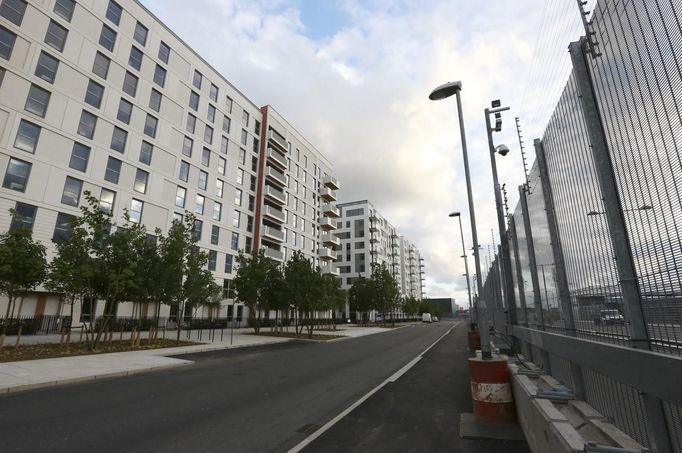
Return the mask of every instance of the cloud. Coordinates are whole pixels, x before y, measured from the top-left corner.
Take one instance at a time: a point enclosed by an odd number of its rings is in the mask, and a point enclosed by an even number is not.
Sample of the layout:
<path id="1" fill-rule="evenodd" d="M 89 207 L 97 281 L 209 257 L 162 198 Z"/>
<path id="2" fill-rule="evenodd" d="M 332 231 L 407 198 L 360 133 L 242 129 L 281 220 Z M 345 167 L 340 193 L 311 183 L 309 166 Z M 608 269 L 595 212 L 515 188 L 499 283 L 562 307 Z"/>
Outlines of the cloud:
<path id="1" fill-rule="evenodd" d="M 432 88 L 448 80 L 463 80 L 463 100 L 480 243 L 489 244 L 496 222 L 483 110 L 491 99 L 502 98 L 503 102 L 519 106 L 525 76 L 534 57 L 535 35 L 529 32 L 542 21 L 541 0 L 454 1 L 340 0 L 331 5 L 347 17 L 341 27 L 332 34 L 311 39 L 302 20 L 303 1 L 194 0 L 143 0 L 144 4 L 256 104 L 272 104 L 330 160 L 341 183 L 340 201 L 368 199 L 412 242 L 417 245 L 425 259 L 427 295 L 456 297 L 461 304 L 467 299 L 458 225 L 446 215 L 454 209 L 464 212 L 465 239 L 470 249 L 471 239 L 455 101 L 430 102 L 427 97 Z M 509 182 L 511 201 L 515 200 L 516 187 L 523 179 L 512 112 L 505 115 L 505 130 L 495 141 L 508 143 L 514 152 L 498 164 L 502 182 Z M 470 255 L 470 273 L 474 273 L 473 260 Z"/>

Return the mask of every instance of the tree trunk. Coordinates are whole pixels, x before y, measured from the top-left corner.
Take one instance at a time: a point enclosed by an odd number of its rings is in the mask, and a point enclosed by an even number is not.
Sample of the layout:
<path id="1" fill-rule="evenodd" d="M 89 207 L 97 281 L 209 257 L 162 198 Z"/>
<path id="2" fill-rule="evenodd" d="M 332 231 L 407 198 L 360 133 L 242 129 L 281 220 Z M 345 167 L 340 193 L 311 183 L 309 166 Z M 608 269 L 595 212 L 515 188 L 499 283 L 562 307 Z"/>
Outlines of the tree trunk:
<path id="1" fill-rule="evenodd" d="M 184 303 L 179 303 L 178 306 L 177 318 L 176 322 L 177 326 L 177 330 L 176 341 L 178 345 L 180 343 L 180 339 L 182 320 L 184 316 Z"/>

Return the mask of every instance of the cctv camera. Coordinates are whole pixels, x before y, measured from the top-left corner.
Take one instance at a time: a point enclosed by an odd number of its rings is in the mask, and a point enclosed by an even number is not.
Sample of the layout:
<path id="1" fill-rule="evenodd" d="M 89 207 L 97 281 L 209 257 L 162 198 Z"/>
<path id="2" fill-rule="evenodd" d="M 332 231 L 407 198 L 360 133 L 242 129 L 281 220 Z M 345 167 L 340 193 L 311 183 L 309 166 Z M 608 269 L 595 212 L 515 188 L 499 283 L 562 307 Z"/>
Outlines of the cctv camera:
<path id="1" fill-rule="evenodd" d="M 500 154 L 502 156 L 506 156 L 509 152 L 510 150 L 506 145 L 502 144 L 496 147 L 496 152 Z"/>

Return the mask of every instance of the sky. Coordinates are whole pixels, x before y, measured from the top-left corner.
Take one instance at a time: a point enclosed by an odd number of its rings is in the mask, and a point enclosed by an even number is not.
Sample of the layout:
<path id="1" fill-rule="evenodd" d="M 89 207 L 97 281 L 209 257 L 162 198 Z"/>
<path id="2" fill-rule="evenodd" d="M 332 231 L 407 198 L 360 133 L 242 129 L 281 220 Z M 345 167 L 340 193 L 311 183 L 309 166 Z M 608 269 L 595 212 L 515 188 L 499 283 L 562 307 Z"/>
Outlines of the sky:
<path id="1" fill-rule="evenodd" d="M 427 97 L 433 88 L 448 81 L 462 80 L 462 99 L 482 265 L 498 237 L 492 178 L 483 110 L 496 98 L 511 109 L 503 114 L 503 131 L 494 134 L 494 143 L 508 145 L 511 153 L 496 160 L 501 183 L 508 188 L 510 213 L 514 209 L 524 174 L 515 120 L 518 116 L 529 166 L 535 158 L 531 139 L 540 137 L 567 79 L 571 66 L 566 46 L 581 34 L 581 20 L 575 0 L 560 0 L 290 0 L 140 0 L 152 12 L 257 105 L 271 105 L 329 159 L 342 186 L 338 202 L 368 199 L 409 240 L 417 245 L 425 261 L 427 297 L 454 297 L 457 303 L 466 305 L 467 293 L 459 225 L 447 213 L 461 210 L 470 272 L 474 273 L 470 222 L 455 99 L 432 102 Z"/>

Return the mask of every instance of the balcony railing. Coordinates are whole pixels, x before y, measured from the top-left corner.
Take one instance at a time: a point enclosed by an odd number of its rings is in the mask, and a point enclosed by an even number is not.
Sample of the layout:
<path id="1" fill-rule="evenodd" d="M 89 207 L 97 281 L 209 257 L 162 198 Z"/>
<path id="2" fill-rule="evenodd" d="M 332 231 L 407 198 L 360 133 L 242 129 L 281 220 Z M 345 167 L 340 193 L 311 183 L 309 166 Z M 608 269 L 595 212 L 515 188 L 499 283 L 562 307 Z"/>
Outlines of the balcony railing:
<path id="1" fill-rule="evenodd" d="M 328 203 L 323 205 L 322 210 L 324 214 L 330 217 L 334 218 L 338 218 L 340 215 L 340 210 L 336 207 L 331 204 Z"/>
<path id="2" fill-rule="evenodd" d="M 319 258 L 326 261 L 335 259 L 335 257 L 332 251 L 328 248 L 321 248 L 319 249 L 318 250 L 318 254 Z"/>
<path id="3" fill-rule="evenodd" d="M 284 136 L 272 128 L 270 128 L 269 133 L 269 139 L 276 144 L 282 148 L 285 152 L 288 151 L 288 147 L 287 142 Z"/>
<path id="4" fill-rule="evenodd" d="M 280 152 L 270 146 L 267 150 L 266 155 L 268 161 L 277 165 L 284 170 L 288 167 L 287 160 Z"/>
<path id="5" fill-rule="evenodd" d="M 331 189 L 327 187 L 321 187 L 319 193 L 320 197 L 325 201 L 327 202 L 331 202 L 336 201 L 336 193 Z"/>
<path id="6" fill-rule="evenodd" d="M 326 217 L 320 217 L 318 220 L 320 226 L 323 230 L 330 231 L 336 229 L 336 227 L 334 223 L 330 218 L 325 216 Z"/>
<path id="7" fill-rule="evenodd" d="M 284 216 L 284 212 L 279 209 L 266 205 L 264 208 L 263 214 L 271 220 L 278 221 L 276 222 L 283 223 L 285 218 Z"/>
<path id="8" fill-rule="evenodd" d="M 272 166 L 267 166 L 266 170 L 265 175 L 269 182 L 273 182 L 277 184 L 282 187 L 286 186 L 286 178 L 284 173 Z"/>
<path id="9" fill-rule="evenodd" d="M 266 256 L 280 262 L 284 260 L 284 253 L 281 251 L 277 250 L 273 248 L 264 246 L 263 248 L 264 250 L 265 256 Z"/>
<path id="10" fill-rule="evenodd" d="M 340 246 L 340 239 L 331 233 L 326 232 L 322 234 L 321 238 L 324 245 L 329 246 L 333 246 L 337 247 Z"/>
<path id="11" fill-rule="evenodd" d="M 268 185 L 265 188 L 264 195 L 273 201 L 283 205 L 286 203 L 286 198 L 284 192 L 272 186 Z"/>
<path id="12" fill-rule="evenodd" d="M 335 276 L 339 276 L 340 274 L 339 270 L 334 265 L 330 263 L 331 264 L 326 265 L 321 268 L 322 273 L 325 274 L 330 274 Z"/>
<path id="13" fill-rule="evenodd" d="M 324 186 L 328 187 L 334 190 L 338 190 L 341 188 L 337 179 L 331 176 L 325 176 L 322 181 Z"/>
<path id="14" fill-rule="evenodd" d="M 285 241 L 284 240 L 284 235 L 283 231 L 277 229 L 269 226 L 264 226 L 263 231 L 263 235 L 265 238 L 281 242 Z"/>

